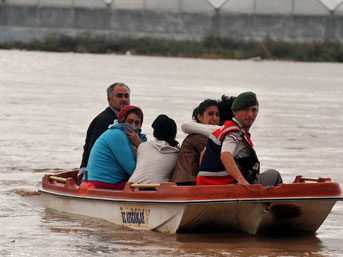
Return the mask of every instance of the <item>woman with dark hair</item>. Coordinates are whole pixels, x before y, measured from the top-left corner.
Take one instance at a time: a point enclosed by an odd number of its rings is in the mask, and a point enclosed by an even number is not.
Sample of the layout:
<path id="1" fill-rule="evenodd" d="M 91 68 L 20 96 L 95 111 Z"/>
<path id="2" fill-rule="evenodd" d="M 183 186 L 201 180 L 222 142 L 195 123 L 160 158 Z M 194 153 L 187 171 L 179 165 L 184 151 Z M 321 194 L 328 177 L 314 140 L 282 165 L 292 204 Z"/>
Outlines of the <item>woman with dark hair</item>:
<path id="1" fill-rule="evenodd" d="M 229 97 L 225 95 L 222 95 L 221 99 L 218 103 L 218 107 L 220 115 L 220 121 L 219 125 L 223 125 L 226 121 L 231 120 L 234 116 L 234 115 L 231 109 L 232 104 L 236 97 L 233 96 Z"/>
<path id="2" fill-rule="evenodd" d="M 140 133 L 143 120 L 143 113 L 141 109 L 135 106 L 130 106 L 130 105 L 121 109 L 118 118 L 96 141 L 91 151 L 89 160 L 86 168 L 87 176 L 87 182 L 98 188 L 116 189 L 120 190 L 124 188 L 126 182 L 135 169 L 136 165 L 134 150 L 129 138 L 136 138 L 136 146 L 141 142 L 147 141 L 145 135 Z"/>
<path id="3" fill-rule="evenodd" d="M 137 163 L 136 168 L 129 180 L 131 182 L 149 184 L 155 184 L 163 182 L 168 182 L 172 171 L 174 170 L 179 150 L 178 143 L 175 139 L 177 131 L 177 127 L 175 121 L 167 116 L 162 114 L 157 117 L 152 124 L 154 139 L 150 141 L 140 144 L 137 150 Z"/>
<path id="4" fill-rule="evenodd" d="M 189 134 L 185 139 L 182 144 L 178 157 L 176 167 L 171 177 L 170 181 L 175 182 L 181 185 L 195 184 L 197 174 L 199 170 L 199 166 L 200 154 L 206 145 L 207 141 L 207 137 L 199 134 Z M 202 102 L 194 109 L 192 117 L 194 121 L 200 124 L 219 125 L 219 112 L 217 100 L 207 99 Z"/>

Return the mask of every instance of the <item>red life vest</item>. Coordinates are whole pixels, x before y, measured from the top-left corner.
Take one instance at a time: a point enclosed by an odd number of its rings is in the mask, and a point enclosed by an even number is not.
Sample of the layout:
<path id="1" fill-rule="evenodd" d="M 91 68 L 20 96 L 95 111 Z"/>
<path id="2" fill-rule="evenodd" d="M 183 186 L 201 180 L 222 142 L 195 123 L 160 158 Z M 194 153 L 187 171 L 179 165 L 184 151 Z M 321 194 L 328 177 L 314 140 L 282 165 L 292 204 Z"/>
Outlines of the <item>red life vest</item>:
<path id="1" fill-rule="evenodd" d="M 218 176 L 227 176 L 228 174 L 222 171 L 226 170 L 222 163 L 220 158 L 221 154 L 222 143 L 224 139 L 225 135 L 235 132 L 235 133 L 239 132 L 246 146 L 250 150 L 251 156 L 242 158 L 234 157 L 235 161 L 242 174 L 250 184 L 254 178 L 259 172 L 259 162 L 253 147 L 253 144 L 248 133 L 244 129 L 240 128 L 238 124 L 231 120 L 224 123 L 223 127 L 213 132 L 209 137 L 204 155 L 201 163 L 200 168 L 199 176 L 203 176 L 204 173 L 207 177 Z M 234 134 L 232 137 L 236 137 Z"/>

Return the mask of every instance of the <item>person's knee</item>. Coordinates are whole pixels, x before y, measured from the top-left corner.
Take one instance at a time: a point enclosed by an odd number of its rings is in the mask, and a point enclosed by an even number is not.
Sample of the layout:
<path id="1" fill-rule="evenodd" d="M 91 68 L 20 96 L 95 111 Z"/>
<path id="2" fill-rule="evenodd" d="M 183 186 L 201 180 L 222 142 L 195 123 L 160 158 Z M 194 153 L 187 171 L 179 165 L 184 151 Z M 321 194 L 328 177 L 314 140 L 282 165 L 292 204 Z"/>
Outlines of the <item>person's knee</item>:
<path id="1" fill-rule="evenodd" d="M 282 184 L 283 182 L 280 172 L 274 169 L 269 169 L 265 171 L 264 174 L 269 174 L 267 175 L 274 179 L 272 180 L 276 182 L 275 183 L 274 185 Z"/>

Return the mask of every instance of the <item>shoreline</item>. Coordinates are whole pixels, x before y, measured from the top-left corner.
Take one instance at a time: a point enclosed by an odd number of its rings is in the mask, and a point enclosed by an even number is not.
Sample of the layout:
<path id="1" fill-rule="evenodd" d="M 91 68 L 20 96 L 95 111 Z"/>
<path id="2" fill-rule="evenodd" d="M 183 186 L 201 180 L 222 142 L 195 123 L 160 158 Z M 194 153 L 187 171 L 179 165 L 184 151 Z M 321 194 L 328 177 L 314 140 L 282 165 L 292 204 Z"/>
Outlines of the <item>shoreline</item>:
<path id="1" fill-rule="evenodd" d="M 104 37 L 92 37 L 88 35 L 83 35 L 72 37 L 63 35 L 49 37 L 42 41 L 36 40 L 26 43 L 17 41 L 9 43 L 0 43 L 0 49 L 6 49 L 31 50 L 51 52 L 72 52 L 76 53 L 119 54 L 127 55 L 148 56 L 179 57 L 193 58 L 214 59 L 253 60 L 257 61 L 262 60 L 278 60 L 289 61 L 312 62 L 328 62 L 343 63 L 343 45 L 338 41 L 331 41 L 303 43 L 294 43 L 279 41 L 275 41 L 268 38 L 261 42 L 253 41 L 245 41 L 228 38 L 220 38 L 213 36 L 209 36 L 200 41 L 180 41 L 165 39 L 157 39 L 146 37 L 138 39 L 128 38 L 112 39 L 108 39 Z"/>

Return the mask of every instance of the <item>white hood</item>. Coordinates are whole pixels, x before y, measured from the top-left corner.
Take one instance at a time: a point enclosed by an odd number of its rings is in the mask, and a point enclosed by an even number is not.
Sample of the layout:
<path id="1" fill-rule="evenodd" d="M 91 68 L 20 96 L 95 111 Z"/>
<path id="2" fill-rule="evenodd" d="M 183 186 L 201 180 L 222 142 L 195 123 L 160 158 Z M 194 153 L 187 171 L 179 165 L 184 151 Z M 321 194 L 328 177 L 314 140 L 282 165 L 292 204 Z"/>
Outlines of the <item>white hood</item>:
<path id="1" fill-rule="evenodd" d="M 146 142 L 150 144 L 160 152 L 163 153 L 174 153 L 179 151 L 179 147 L 178 146 L 176 147 L 170 146 L 166 141 L 162 140 L 157 140 L 155 137 L 153 140 Z"/>

